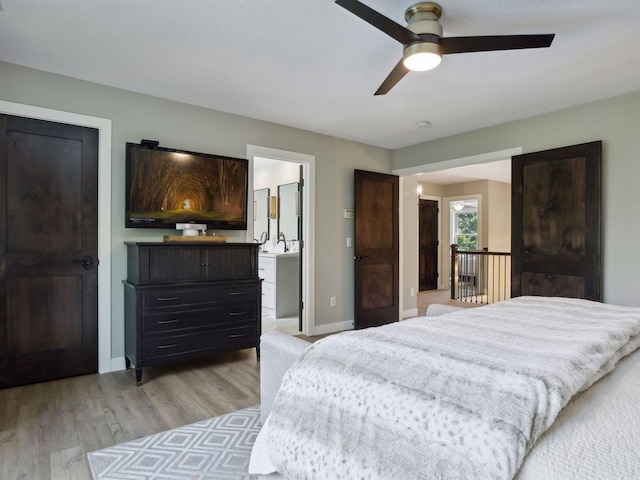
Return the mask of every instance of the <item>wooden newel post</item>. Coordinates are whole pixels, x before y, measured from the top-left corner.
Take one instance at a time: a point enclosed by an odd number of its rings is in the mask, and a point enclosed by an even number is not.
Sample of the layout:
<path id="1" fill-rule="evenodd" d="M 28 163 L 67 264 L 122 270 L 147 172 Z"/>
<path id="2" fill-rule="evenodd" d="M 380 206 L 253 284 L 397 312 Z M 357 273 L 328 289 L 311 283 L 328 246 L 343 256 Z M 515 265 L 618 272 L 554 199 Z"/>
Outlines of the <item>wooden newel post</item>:
<path id="1" fill-rule="evenodd" d="M 456 299 L 456 290 L 458 275 L 458 258 L 457 254 L 458 248 L 457 244 L 453 244 L 450 246 L 451 254 L 451 267 L 450 271 L 451 279 L 451 300 Z"/>

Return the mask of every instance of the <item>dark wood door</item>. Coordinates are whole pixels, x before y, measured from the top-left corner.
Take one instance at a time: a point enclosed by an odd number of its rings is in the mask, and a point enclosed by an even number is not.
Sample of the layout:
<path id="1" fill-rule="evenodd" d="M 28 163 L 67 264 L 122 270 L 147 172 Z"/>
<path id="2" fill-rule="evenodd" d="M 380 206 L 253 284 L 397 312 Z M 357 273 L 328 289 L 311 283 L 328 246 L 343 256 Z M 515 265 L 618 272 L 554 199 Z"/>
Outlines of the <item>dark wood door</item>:
<path id="1" fill-rule="evenodd" d="M 433 290 L 437 289 L 438 275 L 437 267 L 438 255 L 438 201 L 419 199 L 419 291 Z"/>
<path id="2" fill-rule="evenodd" d="M 98 132 L 93 129 L 0 114 L 0 189 L 4 193 L 0 198 L 0 387 L 17 385 L 88 373 L 97 371 L 97 170 Z"/>
<path id="3" fill-rule="evenodd" d="M 529 295 L 574 297 L 600 301 L 601 297 L 600 236 L 601 202 L 601 141 L 516 156 L 512 160 L 512 296 Z"/>
<path id="4" fill-rule="evenodd" d="M 399 177 L 391 175 L 355 170 L 354 186 L 355 196 L 355 226 L 354 239 L 355 263 L 354 328 L 360 329 L 399 321 Z"/>

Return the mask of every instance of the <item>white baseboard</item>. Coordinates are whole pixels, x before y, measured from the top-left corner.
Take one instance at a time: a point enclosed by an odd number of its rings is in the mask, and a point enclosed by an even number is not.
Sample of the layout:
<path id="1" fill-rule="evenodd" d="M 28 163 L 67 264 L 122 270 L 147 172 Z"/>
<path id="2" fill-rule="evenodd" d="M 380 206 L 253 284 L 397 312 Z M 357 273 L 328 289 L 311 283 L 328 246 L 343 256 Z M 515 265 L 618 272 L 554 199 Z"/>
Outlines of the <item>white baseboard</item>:
<path id="1" fill-rule="evenodd" d="M 112 358 L 111 361 L 111 372 L 126 370 L 126 364 L 125 357 L 118 357 L 116 358 Z"/>
<path id="2" fill-rule="evenodd" d="M 312 335 L 321 335 L 343 331 L 348 330 L 352 330 L 354 325 L 354 320 L 348 320 L 347 321 L 339 322 L 323 325 L 314 325 Z"/>
<path id="3" fill-rule="evenodd" d="M 402 311 L 402 319 L 411 318 L 409 317 L 414 317 L 418 316 L 418 309 L 416 308 L 408 310 L 406 310 Z"/>

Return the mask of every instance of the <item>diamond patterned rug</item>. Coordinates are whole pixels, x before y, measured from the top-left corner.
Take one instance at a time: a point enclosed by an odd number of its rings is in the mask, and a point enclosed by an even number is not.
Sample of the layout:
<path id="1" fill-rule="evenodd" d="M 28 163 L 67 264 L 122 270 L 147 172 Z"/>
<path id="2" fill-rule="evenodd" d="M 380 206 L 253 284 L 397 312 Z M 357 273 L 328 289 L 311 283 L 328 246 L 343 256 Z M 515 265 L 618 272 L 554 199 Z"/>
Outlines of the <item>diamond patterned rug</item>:
<path id="1" fill-rule="evenodd" d="M 246 480 L 254 478 L 247 473 L 252 446 L 261 427 L 260 418 L 260 409 L 256 406 L 124 443 L 93 452 L 88 453 L 88 459 L 94 480 Z"/>

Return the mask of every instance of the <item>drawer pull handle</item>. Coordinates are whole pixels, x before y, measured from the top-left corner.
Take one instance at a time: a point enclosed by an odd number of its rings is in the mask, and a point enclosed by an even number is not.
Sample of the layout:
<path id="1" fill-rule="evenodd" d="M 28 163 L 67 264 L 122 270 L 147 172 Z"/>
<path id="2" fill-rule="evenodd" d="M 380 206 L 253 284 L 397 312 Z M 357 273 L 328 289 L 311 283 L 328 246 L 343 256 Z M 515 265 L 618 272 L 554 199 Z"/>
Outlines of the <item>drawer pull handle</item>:
<path id="1" fill-rule="evenodd" d="M 247 311 L 242 311 L 244 312 L 229 312 L 229 316 L 239 316 L 247 314 Z"/>
<path id="2" fill-rule="evenodd" d="M 175 347 L 179 344 L 176 343 L 171 343 L 173 344 L 159 345 L 158 345 L 157 349 L 165 349 Z"/>
<path id="3" fill-rule="evenodd" d="M 245 333 L 238 333 L 236 334 L 229 334 L 230 338 L 235 338 L 242 337 L 248 335 Z"/>
<path id="4" fill-rule="evenodd" d="M 201 266 L 205 267 L 203 266 L 209 266 L 209 264 L 207 263 L 201 263 Z"/>
<path id="5" fill-rule="evenodd" d="M 240 291 L 238 292 L 229 292 L 230 295 L 245 295 L 248 293 L 244 291 Z"/>
<path id="6" fill-rule="evenodd" d="M 158 301 L 170 301 L 177 300 L 180 298 L 178 297 L 160 297 L 159 296 Z"/>
<path id="7" fill-rule="evenodd" d="M 168 324 L 175 323 L 179 321 L 178 319 L 174 319 L 170 320 L 158 321 L 158 324 Z"/>

